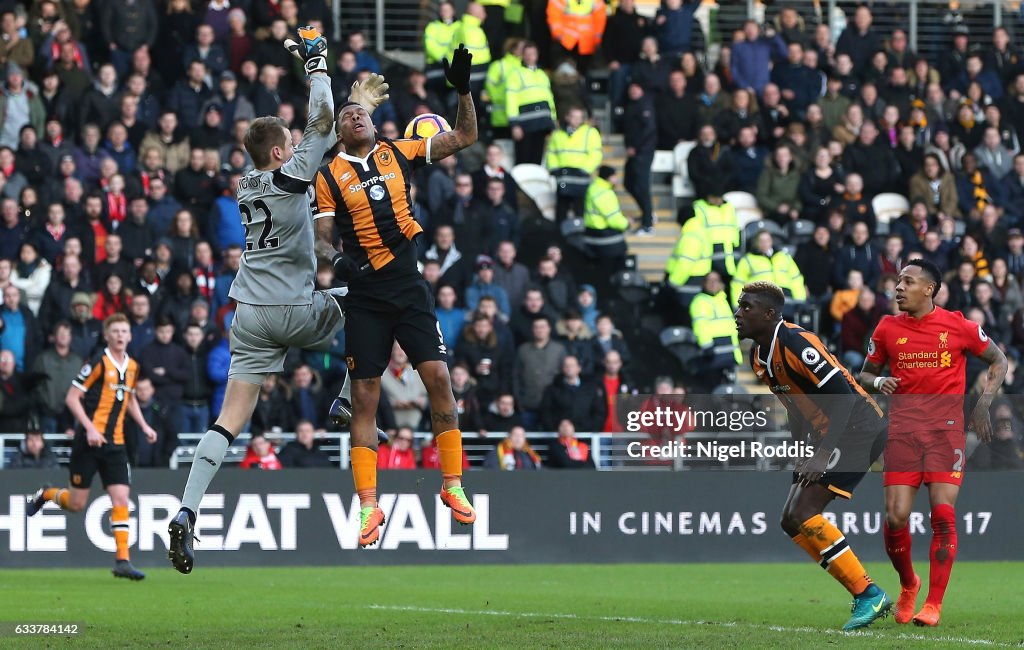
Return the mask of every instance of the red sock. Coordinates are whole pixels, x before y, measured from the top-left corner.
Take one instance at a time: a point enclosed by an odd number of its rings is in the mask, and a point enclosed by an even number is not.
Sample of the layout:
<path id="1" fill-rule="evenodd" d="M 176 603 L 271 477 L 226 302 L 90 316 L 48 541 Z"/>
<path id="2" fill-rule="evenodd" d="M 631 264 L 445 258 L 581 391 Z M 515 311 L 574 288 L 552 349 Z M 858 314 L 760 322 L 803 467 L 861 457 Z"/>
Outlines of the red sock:
<path id="1" fill-rule="evenodd" d="M 953 506 L 946 504 L 940 504 L 932 507 L 931 518 L 931 524 L 933 533 L 930 550 L 930 577 L 929 590 L 926 603 L 941 605 L 955 558 L 957 546 L 957 538 L 955 512 Z"/>
<path id="2" fill-rule="evenodd" d="M 893 566 L 899 575 L 901 585 L 908 588 L 914 585 L 914 575 L 911 550 L 912 542 L 909 525 L 897 530 L 892 530 L 886 522 L 884 528 L 884 538 L 886 551 L 890 558 Z"/>

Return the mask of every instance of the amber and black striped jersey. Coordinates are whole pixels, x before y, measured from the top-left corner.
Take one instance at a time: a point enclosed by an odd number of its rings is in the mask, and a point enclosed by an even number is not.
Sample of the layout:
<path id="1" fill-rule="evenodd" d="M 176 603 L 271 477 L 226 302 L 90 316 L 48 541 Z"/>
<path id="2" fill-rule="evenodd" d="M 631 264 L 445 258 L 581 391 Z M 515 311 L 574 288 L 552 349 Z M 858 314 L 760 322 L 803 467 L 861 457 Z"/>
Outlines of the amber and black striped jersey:
<path id="1" fill-rule="evenodd" d="M 864 430 L 874 430 L 885 421 L 882 410 L 832 354 L 816 335 L 790 323 L 780 321 L 776 328 L 770 348 L 765 355 L 758 344 L 751 349 L 751 367 L 758 379 L 767 385 L 782 402 L 790 413 L 807 422 L 819 438 L 828 432 L 829 424 L 828 407 L 836 405 L 826 403 L 826 399 L 839 399 L 842 394 L 852 398 L 849 426 Z M 844 382 L 848 387 L 847 391 L 843 386 L 831 382 Z"/>
<path id="2" fill-rule="evenodd" d="M 82 368 L 71 384 L 85 392 L 83 403 L 86 412 L 99 432 L 104 435 L 108 443 L 124 445 L 124 421 L 127 410 L 127 401 L 134 392 L 139 372 L 139 367 L 136 361 L 126 355 L 124 364 L 120 365 L 116 363 L 109 351 L 106 347 L 102 353 L 94 354 Z M 84 431 L 78 431 L 76 435 L 84 435 Z"/>
<path id="3" fill-rule="evenodd" d="M 357 278 L 364 277 L 372 271 L 379 271 L 400 256 L 422 229 L 412 216 L 409 188 L 413 171 L 430 163 L 430 139 L 414 140 L 392 140 L 381 138 L 365 158 L 357 158 L 342 152 L 318 171 L 314 181 L 315 193 L 312 208 L 314 219 L 333 217 L 339 230 L 344 250 L 360 268 Z M 414 266 L 410 269 L 394 269 L 417 273 Z"/>

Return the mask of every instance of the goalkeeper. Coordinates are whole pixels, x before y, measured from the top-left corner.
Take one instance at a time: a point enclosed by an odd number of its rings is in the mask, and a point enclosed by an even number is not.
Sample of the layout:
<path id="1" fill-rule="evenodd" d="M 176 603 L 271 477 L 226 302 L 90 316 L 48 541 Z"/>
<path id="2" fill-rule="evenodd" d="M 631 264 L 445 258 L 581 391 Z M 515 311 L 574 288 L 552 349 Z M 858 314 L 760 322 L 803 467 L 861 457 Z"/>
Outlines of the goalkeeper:
<path id="1" fill-rule="evenodd" d="M 285 46 L 303 62 L 310 81 L 307 121 L 299 147 L 293 149 L 290 128 L 278 117 L 262 117 L 252 121 L 243 142 L 256 167 L 239 181 L 236 196 L 246 233 L 246 244 L 240 268 L 228 295 L 237 302 L 230 338 L 231 360 L 223 407 L 217 421 L 198 443 L 179 512 L 169 524 L 171 564 L 181 573 L 190 573 L 194 565 L 193 532 L 202 497 L 222 462 L 227 448 L 252 416 L 262 382 L 268 374 L 282 372 L 287 348 L 326 349 L 345 322 L 339 302 L 329 291 L 314 291 L 315 266 L 313 222 L 307 192 L 324 155 L 335 144 L 333 96 L 325 58 L 327 43 L 319 31 L 307 26 L 298 30 L 299 43 L 286 39 Z M 370 112 L 387 97 L 383 77 L 373 75 L 353 85 L 351 98 Z"/>

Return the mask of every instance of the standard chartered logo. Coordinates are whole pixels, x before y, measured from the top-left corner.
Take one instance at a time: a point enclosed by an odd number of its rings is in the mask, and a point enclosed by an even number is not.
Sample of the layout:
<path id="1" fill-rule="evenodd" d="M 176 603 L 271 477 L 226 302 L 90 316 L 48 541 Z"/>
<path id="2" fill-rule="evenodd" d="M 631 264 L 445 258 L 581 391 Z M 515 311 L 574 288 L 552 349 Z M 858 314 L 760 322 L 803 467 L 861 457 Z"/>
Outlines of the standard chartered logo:
<path id="1" fill-rule="evenodd" d="M 383 182 L 396 178 L 396 172 L 392 172 L 387 174 L 374 176 L 360 183 L 352 184 L 348 185 L 348 191 L 353 194 L 363 190 L 368 187 L 373 185 L 378 182 Z"/>

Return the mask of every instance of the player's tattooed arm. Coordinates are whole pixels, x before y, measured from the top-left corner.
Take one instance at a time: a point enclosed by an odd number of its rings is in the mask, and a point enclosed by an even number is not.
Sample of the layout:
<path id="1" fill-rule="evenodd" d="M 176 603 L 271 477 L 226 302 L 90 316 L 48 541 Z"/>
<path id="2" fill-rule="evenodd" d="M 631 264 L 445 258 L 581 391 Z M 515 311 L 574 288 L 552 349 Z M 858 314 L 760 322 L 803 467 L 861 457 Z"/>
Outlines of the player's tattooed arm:
<path id="1" fill-rule="evenodd" d="M 315 232 L 314 251 L 319 264 L 320 263 L 331 265 L 335 256 L 338 252 L 333 243 L 334 226 L 333 219 L 324 217 L 315 221 Z"/>
<path id="2" fill-rule="evenodd" d="M 431 161 L 441 160 L 466 148 L 477 141 L 477 120 L 472 95 L 467 93 L 459 96 L 459 104 L 455 127 L 452 131 L 438 134 L 432 137 L 430 143 L 430 155 Z"/>
<path id="3" fill-rule="evenodd" d="M 897 390 L 900 378 L 882 376 L 882 367 L 870 360 L 866 360 L 859 375 L 858 379 L 860 384 L 866 391 L 891 395 Z"/>
<path id="4" fill-rule="evenodd" d="M 990 340 L 987 347 L 978 358 L 987 363 L 988 367 L 983 392 L 976 404 L 972 414 L 972 422 L 974 429 L 982 442 L 989 442 L 992 437 L 992 430 L 990 414 L 992 399 L 1003 383 L 1007 370 L 1007 360 L 1003 352 L 995 343 Z"/>
<path id="5" fill-rule="evenodd" d="M 457 426 L 457 414 L 453 411 L 432 411 L 431 416 L 431 420 L 435 423 L 443 426 L 452 427 Z"/>

